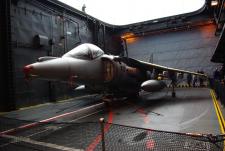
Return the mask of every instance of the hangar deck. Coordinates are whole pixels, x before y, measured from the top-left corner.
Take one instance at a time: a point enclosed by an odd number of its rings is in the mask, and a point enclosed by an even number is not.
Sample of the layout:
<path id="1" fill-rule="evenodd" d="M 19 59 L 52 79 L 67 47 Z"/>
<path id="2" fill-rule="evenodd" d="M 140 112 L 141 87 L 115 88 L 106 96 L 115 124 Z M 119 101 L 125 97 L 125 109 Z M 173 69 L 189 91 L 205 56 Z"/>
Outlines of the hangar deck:
<path id="1" fill-rule="evenodd" d="M 1 16 L 0 36 L 1 62 L 0 66 L 1 72 L 0 84 L 1 89 L 0 98 L 0 116 L 0 151 L 52 150 L 69 151 L 85 150 L 89 151 L 96 150 L 175 150 L 224 150 L 224 144 L 225 124 L 224 119 L 225 111 L 215 97 L 214 92 L 206 88 L 177 88 L 177 98 L 172 98 L 170 92 L 162 92 L 150 94 L 142 93 L 139 98 L 119 99 L 115 100 L 103 99 L 101 95 L 91 95 L 78 97 L 79 93 L 74 93 L 74 88 L 79 84 L 92 88 L 99 88 L 105 92 L 108 88 L 111 94 L 116 88 L 116 94 L 122 94 L 128 96 L 135 94 L 141 89 L 150 92 L 156 91 L 155 82 L 157 87 L 166 86 L 157 80 L 165 76 L 167 80 L 172 80 L 172 84 L 189 81 L 194 83 L 199 80 L 199 86 L 203 79 L 196 76 L 182 75 L 184 70 L 206 74 L 210 84 L 221 101 L 225 105 L 225 50 L 225 0 L 202 0 L 202 6 L 188 13 L 181 13 L 148 20 L 125 25 L 113 25 L 91 15 L 84 9 L 80 10 L 58 0 L 0 0 Z M 143 8 L 144 4 L 138 2 L 135 6 L 135 11 L 125 11 L 123 8 L 121 13 L 113 13 L 121 16 L 127 14 L 133 18 L 138 14 L 136 8 Z M 79 49 L 83 57 L 72 51 L 81 45 L 86 46 L 95 45 L 100 51 L 84 51 L 88 49 Z M 180 6 L 169 2 L 177 10 L 187 5 Z M 169 5 L 159 3 L 160 14 L 163 5 L 170 9 Z M 15 110 L 21 107 L 33 105 L 34 104 L 42 104 L 36 106 Z M 92 8 L 106 14 L 107 9 Z M 29 79 L 33 73 L 35 79 L 28 82 L 23 78 Z M 71 98 L 76 96 L 76 98 L 55 102 L 62 98 Z M 28 66 L 37 61 L 41 64 L 35 66 Z M 113 1 L 117 8 L 122 3 Z M 38 73 L 43 80 L 36 80 Z M 90 64 L 83 65 L 78 59 Z M 104 83 L 104 88 L 98 87 L 100 83 Z M 143 16 L 149 16 L 147 12 L 145 10 Z M 124 8 L 133 9 L 125 4 Z M 153 90 L 149 90 L 148 86 L 152 85 Z M 100 118 L 104 118 L 104 122 L 99 122 Z M 118 93 L 117 88 L 124 90 Z M 105 15 L 113 20 L 111 15 Z M 151 85 L 149 79 L 153 80 Z M 158 13 L 153 11 L 153 15 Z M 109 54 L 116 57 L 107 56 Z M 67 53 L 66 57 L 61 59 Z"/>
<path id="2" fill-rule="evenodd" d="M 117 100 L 111 101 L 109 100 L 104 102 L 100 101 L 101 96 L 95 95 L 91 95 L 54 103 L 50 103 L 38 106 L 5 113 L 1 115 L 1 139 L 0 150 L 66 150 L 101 150 L 101 140 L 99 118 L 105 118 L 106 124 L 105 123 L 106 150 L 147 150 L 151 149 L 162 150 L 170 149 L 175 150 L 223 150 L 224 146 L 222 139 L 214 144 L 207 138 L 201 145 L 199 139 L 191 138 L 180 133 L 208 134 L 219 135 L 224 133 L 224 120 L 225 110 L 221 107 L 220 103 L 216 100 L 213 92 L 207 88 L 179 88 L 177 91 L 177 98 L 171 98 L 169 92 L 162 92 L 151 94 L 143 94 L 138 98 Z M 191 144 L 195 147 L 191 148 Z M 148 138 L 151 137 L 150 141 Z M 111 138 L 108 142 L 109 137 Z"/>

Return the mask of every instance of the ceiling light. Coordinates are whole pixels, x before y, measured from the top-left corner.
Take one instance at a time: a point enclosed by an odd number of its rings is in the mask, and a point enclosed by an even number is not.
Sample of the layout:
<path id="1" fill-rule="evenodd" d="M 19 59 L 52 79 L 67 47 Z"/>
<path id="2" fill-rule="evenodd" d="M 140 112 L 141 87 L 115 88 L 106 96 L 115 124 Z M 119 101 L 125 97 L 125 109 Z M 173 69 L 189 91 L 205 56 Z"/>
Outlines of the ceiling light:
<path id="1" fill-rule="evenodd" d="M 218 5 L 218 1 L 216 0 L 212 0 L 211 2 L 211 6 L 217 6 Z"/>

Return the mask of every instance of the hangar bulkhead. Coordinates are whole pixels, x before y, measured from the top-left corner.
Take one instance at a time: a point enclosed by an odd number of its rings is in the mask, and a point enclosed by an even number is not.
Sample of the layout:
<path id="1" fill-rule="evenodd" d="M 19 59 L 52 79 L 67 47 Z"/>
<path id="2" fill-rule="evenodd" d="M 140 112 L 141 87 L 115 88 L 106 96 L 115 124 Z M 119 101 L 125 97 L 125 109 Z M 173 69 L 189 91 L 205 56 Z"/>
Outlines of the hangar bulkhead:
<path id="1" fill-rule="evenodd" d="M 224 0 L 205 0 L 201 7 L 193 11 L 168 16 L 128 23 L 123 25 L 115 25 L 95 17 L 90 14 L 88 2 L 80 10 L 67 3 L 56 0 L 2 0 L 0 4 L 1 18 L 0 34 L 1 62 L 0 67 L 1 71 L 0 128 L 0 150 L 117 150 L 219 150 L 224 151 L 225 130 L 224 111 L 225 101 L 225 69 L 224 65 L 225 59 L 224 43 L 225 39 L 224 26 Z M 148 12 L 143 16 L 148 16 Z"/>

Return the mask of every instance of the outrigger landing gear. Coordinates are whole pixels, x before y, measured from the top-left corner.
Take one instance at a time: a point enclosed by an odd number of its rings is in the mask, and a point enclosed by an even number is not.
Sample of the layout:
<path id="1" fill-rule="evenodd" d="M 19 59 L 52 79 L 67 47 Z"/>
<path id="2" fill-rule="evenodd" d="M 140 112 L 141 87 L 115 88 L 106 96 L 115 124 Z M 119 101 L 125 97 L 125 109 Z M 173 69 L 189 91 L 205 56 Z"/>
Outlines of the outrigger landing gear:
<path id="1" fill-rule="evenodd" d="M 175 98 L 176 97 L 176 93 L 174 92 L 172 92 L 172 97 Z"/>
<path id="2" fill-rule="evenodd" d="M 177 79 L 176 81 L 176 76 L 175 72 L 169 72 L 169 78 L 171 79 L 172 91 L 172 97 L 175 98 L 176 96 L 175 89 L 176 83 Z"/>
<path id="3" fill-rule="evenodd" d="M 175 98 L 176 96 L 175 88 L 175 84 L 173 82 L 172 85 L 172 97 Z"/>

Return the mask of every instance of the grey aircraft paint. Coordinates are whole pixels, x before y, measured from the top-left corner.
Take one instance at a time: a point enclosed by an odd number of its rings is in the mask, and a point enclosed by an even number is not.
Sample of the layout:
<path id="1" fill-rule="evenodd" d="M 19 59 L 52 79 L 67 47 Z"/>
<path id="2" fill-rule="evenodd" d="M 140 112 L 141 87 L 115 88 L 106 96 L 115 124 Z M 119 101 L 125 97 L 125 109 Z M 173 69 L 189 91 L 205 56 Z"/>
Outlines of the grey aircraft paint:
<path id="1" fill-rule="evenodd" d="M 30 65 L 24 66 L 24 72 L 27 78 L 30 76 L 42 78 L 52 80 L 56 80 L 63 81 L 80 85 L 86 85 L 91 88 L 100 91 L 104 91 L 110 93 L 122 95 L 135 95 L 142 89 L 146 91 L 151 92 L 159 91 L 166 86 L 163 81 L 159 81 L 155 79 L 149 80 L 150 79 L 147 75 L 147 71 L 151 71 L 155 70 L 159 72 L 162 71 L 167 71 L 171 73 L 190 73 L 195 75 L 204 76 L 205 75 L 189 71 L 182 70 L 145 62 L 129 58 L 107 55 L 98 47 L 92 44 L 85 43 L 80 45 L 68 52 L 60 58 L 51 58 L 41 62 L 37 62 Z"/>

